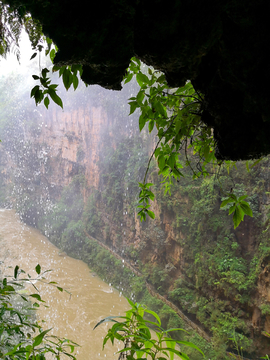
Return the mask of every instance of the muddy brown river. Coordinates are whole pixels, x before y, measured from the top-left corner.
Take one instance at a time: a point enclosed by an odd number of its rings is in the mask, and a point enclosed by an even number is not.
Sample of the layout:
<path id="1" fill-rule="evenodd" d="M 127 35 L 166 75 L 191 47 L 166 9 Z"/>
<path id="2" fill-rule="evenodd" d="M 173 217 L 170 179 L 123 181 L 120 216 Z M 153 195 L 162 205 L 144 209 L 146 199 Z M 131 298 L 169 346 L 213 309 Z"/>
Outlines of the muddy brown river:
<path id="1" fill-rule="evenodd" d="M 47 301 L 48 308 L 41 307 L 38 313 L 39 318 L 46 321 L 45 329 L 53 327 L 52 334 L 68 338 L 82 345 L 77 351 L 77 360 L 92 360 L 104 358 L 109 359 L 117 359 L 119 355 L 113 355 L 117 349 L 117 345 L 113 348 L 108 345 L 102 350 L 103 337 L 111 324 L 107 323 L 93 331 L 95 324 L 104 317 L 111 315 L 123 315 L 129 306 L 125 298 L 121 294 L 92 273 L 86 264 L 79 260 L 59 255 L 59 250 L 44 236 L 37 230 L 28 226 L 21 222 L 13 210 L 6 210 L 0 209 L 0 260 L 4 260 L 5 267 L 18 265 L 27 272 L 34 276 L 36 264 L 40 264 L 42 270 L 54 270 L 46 274 L 46 280 L 51 281 L 57 281 L 59 285 L 72 293 L 71 297 L 65 292 L 61 293 L 53 287 L 36 284 L 40 290 L 42 298 Z"/>

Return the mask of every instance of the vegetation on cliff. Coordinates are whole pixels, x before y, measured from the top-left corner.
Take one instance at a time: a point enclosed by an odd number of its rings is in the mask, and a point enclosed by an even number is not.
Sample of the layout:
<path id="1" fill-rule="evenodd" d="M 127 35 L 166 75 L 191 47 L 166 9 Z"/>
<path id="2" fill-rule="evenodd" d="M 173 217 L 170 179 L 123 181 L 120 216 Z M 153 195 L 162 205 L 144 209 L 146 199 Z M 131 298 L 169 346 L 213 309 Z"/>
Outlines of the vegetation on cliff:
<path id="1" fill-rule="evenodd" d="M 267 226 L 268 212 L 268 158 L 264 159 L 247 173 L 245 164 L 239 164 L 228 173 L 225 168 L 217 181 L 214 175 L 192 181 L 193 174 L 189 166 L 183 171 L 185 176 L 171 187 L 172 197 L 164 196 L 162 185 L 158 185 L 158 169 L 153 163 L 149 171 L 149 179 L 155 183 L 155 191 L 158 201 L 155 205 L 156 219 L 141 224 L 135 219 L 137 183 L 145 171 L 140 162 L 147 163 L 148 153 L 146 145 L 149 141 L 145 132 L 143 139 L 137 130 L 131 138 L 118 134 L 117 146 L 107 138 L 99 164 L 100 185 L 96 190 L 88 186 L 84 167 L 78 162 L 78 174 L 74 176 L 69 186 L 61 189 L 57 186 L 51 187 L 46 180 L 56 171 L 54 160 L 40 155 L 46 144 L 39 148 L 30 144 L 35 140 L 22 134 L 26 131 L 39 137 L 39 122 L 25 129 L 25 123 L 21 122 L 24 131 L 18 131 L 21 118 L 14 119 L 14 123 L 6 122 L 5 128 L 8 132 L 9 141 L 4 143 L 5 151 L 9 151 L 15 167 L 5 176 L 12 180 L 10 187 L 10 199 L 16 199 L 16 207 L 24 220 L 36 225 L 59 247 L 73 256 L 81 258 L 104 279 L 132 298 L 141 301 L 159 313 L 164 327 L 185 327 L 172 309 L 157 299 L 151 297 L 145 290 L 145 280 L 170 299 L 195 321 L 199 321 L 213 337 L 214 350 L 195 334 L 186 338 L 199 346 L 210 357 L 225 359 L 225 348 L 234 346 L 231 340 L 233 334 L 247 353 L 251 354 L 260 347 L 263 352 L 269 339 L 261 335 L 269 315 L 267 311 L 269 303 L 258 283 L 266 273 L 267 261 L 270 251 Z M 242 196 L 244 189 L 248 190 L 254 220 L 248 221 L 235 230 L 225 211 L 218 211 L 223 195 L 220 191 L 220 181 L 224 188 L 230 188 L 234 181 L 241 185 L 236 186 L 237 196 Z M 85 232 L 116 251 L 143 273 L 145 277 L 136 277 L 122 261 L 117 259 L 94 240 L 86 236 Z M 254 309 L 261 309 L 260 325 L 249 326 Z M 199 354 L 193 354 L 190 349 L 187 353 L 199 359 Z M 31 177 L 34 170 L 37 176 Z"/>
<path id="2" fill-rule="evenodd" d="M 218 178 L 210 173 L 206 178 L 194 179 L 192 169 L 196 168 L 197 160 L 188 152 L 190 166 L 180 171 L 184 173 L 180 183 L 176 181 L 171 184 L 171 197 L 164 196 L 162 186 L 158 181 L 160 169 L 154 164 L 150 165 L 148 173 L 149 181 L 153 182 L 157 200 L 153 205 L 157 219 L 140 224 L 135 216 L 137 184 L 144 175 L 147 160 L 153 148 L 151 137 L 143 130 L 141 138 L 137 129 L 132 126 L 132 135 L 119 131 L 123 126 L 123 116 L 117 112 L 118 103 L 114 104 L 114 117 L 111 131 L 116 137 L 115 141 L 104 132 L 103 137 L 106 143 L 101 152 L 98 165 L 100 182 L 98 188 L 88 182 L 83 161 L 86 148 L 83 141 L 77 151 L 77 160 L 72 163 L 73 180 L 68 179 L 69 185 L 52 184 L 53 175 L 63 166 L 61 152 L 53 158 L 48 157 L 49 148 L 44 137 L 42 142 L 37 141 L 42 131 L 40 112 L 34 112 L 29 103 L 20 103 L 15 96 L 9 100 L 9 104 L 16 103 L 17 107 L 13 110 L 4 106 L 8 96 L 1 91 L 1 127 L 5 140 L 1 150 L 2 189 L 1 198 L 13 205 L 25 221 L 38 227 L 58 246 L 72 255 L 81 258 L 122 291 L 126 291 L 136 299 L 140 299 L 159 312 L 164 324 L 176 323 L 175 327 L 183 327 L 181 321 L 170 308 L 159 300 L 150 297 L 143 286 L 145 280 L 180 307 L 196 322 L 204 326 L 212 337 L 214 349 L 194 335 L 193 341 L 210 357 L 224 359 L 226 347 L 233 348 L 235 339 L 250 357 L 265 353 L 270 340 L 265 335 L 269 325 L 269 298 L 267 294 L 270 249 L 268 234 L 269 209 L 268 194 L 269 159 L 265 158 L 247 173 L 245 164 L 237 163 L 235 168 L 220 170 Z M 225 197 L 219 185 L 228 195 L 232 186 L 238 199 L 247 191 L 254 218 L 247 220 L 235 230 L 227 214 L 229 203 L 223 207 L 224 211 L 217 211 Z M 99 241 L 114 249 L 143 273 L 145 278 L 137 278 L 124 264 L 86 235 L 85 231 Z M 96 103 L 109 108 L 110 100 L 100 97 Z M 80 106 L 85 107 L 87 96 L 81 91 Z M 73 134 L 65 134 L 71 143 L 75 138 Z M 18 78 L 9 83 L 9 87 L 19 82 Z M 171 157 L 166 153 L 164 165 Z M 7 167 L 6 153 L 11 165 Z M 185 159 L 185 151 L 178 156 Z"/>

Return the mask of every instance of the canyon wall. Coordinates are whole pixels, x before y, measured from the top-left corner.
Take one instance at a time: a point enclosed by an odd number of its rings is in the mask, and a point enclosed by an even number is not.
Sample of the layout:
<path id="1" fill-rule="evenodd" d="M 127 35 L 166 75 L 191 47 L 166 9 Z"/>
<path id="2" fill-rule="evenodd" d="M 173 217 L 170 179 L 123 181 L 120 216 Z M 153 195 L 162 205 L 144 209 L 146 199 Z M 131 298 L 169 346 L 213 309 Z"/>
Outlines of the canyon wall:
<path id="1" fill-rule="evenodd" d="M 140 134 L 138 130 L 138 113 L 128 117 L 129 108 L 126 101 L 137 88 L 132 84 L 120 93 L 109 92 L 98 87 L 84 89 L 82 85 L 73 96 L 69 93 L 63 95 L 64 111 L 51 104 L 48 111 L 40 106 L 36 108 L 28 100 L 17 105 L 17 114 L 2 111 L 1 122 L 0 168 L 1 172 L 0 200 L 2 205 L 15 207 L 25 221 L 40 228 L 56 245 L 78 258 L 86 242 L 84 231 L 119 254 L 144 274 L 146 280 L 162 295 L 169 299 L 212 337 L 214 347 L 233 348 L 234 344 L 229 338 L 236 336 L 247 356 L 254 359 L 269 352 L 270 314 L 270 253 L 269 228 L 269 159 L 265 158 L 247 173 L 245 164 L 239 163 L 236 169 L 222 170 L 218 179 L 214 176 L 193 181 L 191 168 L 184 171 L 185 177 L 172 188 L 172 196 L 164 195 L 157 168 L 153 162 L 150 169 L 149 181 L 153 182 L 156 199 L 152 206 L 157 218 L 141 223 L 136 215 L 138 181 L 142 181 L 149 157 L 154 146 L 155 137 L 144 131 Z M 227 209 L 219 209 L 224 190 L 228 191 L 233 186 L 240 195 L 247 191 L 254 218 L 247 218 L 235 231 Z M 5 98 L 1 104 L 3 110 L 6 105 Z M 224 354 L 216 357 L 224 360 Z M 196 166 L 196 159 L 191 159 Z"/>

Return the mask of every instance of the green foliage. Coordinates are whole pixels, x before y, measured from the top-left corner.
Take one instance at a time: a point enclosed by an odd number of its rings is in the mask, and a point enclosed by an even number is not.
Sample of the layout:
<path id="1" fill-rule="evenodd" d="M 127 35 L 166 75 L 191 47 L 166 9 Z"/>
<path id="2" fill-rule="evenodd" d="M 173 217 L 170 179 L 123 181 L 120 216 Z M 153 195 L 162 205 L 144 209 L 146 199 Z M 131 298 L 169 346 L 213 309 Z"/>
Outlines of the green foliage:
<path id="1" fill-rule="evenodd" d="M 259 306 L 261 307 L 260 308 L 262 315 L 270 315 L 270 304 L 263 304 Z"/>
<path id="2" fill-rule="evenodd" d="M 54 84 L 51 84 L 51 80 L 50 79 L 47 75 L 49 71 L 47 68 L 43 68 L 41 72 L 41 76 L 33 75 L 34 80 L 38 80 L 40 81 L 40 85 L 36 85 L 31 91 L 31 95 L 30 96 L 34 98 L 37 105 L 41 103 L 44 99 L 44 104 L 48 110 L 49 101 L 50 103 L 49 97 L 58 105 L 62 108 L 63 108 L 63 104 L 61 99 L 56 93 L 56 89 L 58 85 Z"/>
<path id="3" fill-rule="evenodd" d="M 138 205 L 138 207 L 140 210 L 138 213 L 139 218 L 140 216 L 141 221 L 144 220 L 146 220 L 146 214 L 152 218 L 153 220 L 155 217 L 155 213 L 154 215 L 153 211 L 149 210 L 150 207 L 149 202 L 151 199 L 152 201 L 154 200 L 154 196 L 153 192 L 148 189 L 154 184 L 150 183 L 139 183 L 139 185 L 141 189 L 139 196 L 140 199 L 139 200 L 140 205 Z"/>
<path id="4" fill-rule="evenodd" d="M 141 61 L 133 57 L 125 77 L 125 83 L 129 82 L 134 75 L 140 87 L 140 89 L 136 96 L 129 99 L 130 111 L 131 115 L 136 109 L 140 109 L 139 126 L 140 132 L 144 128 L 147 122 L 149 133 L 156 127 L 158 140 L 155 148 L 149 160 L 145 174 L 143 183 L 138 183 L 141 188 L 139 203 L 140 202 L 138 215 L 141 220 L 146 220 L 146 214 L 153 219 L 156 217 L 150 209 L 149 200 L 154 200 L 154 194 L 149 191 L 150 183 L 146 182 L 147 174 L 149 170 L 149 166 L 153 156 L 157 159 L 159 174 L 163 176 L 163 187 L 166 195 L 167 191 L 171 196 L 171 188 L 175 180 L 179 180 L 184 174 L 179 170 L 186 166 L 190 167 L 193 173 L 193 179 L 209 176 L 213 169 L 218 175 L 223 162 L 217 160 L 214 153 L 215 146 L 214 142 L 212 129 L 201 121 L 201 107 L 203 99 L 203 95 L 195 91 L 190 82 L 187 82 L 182 88 L 174 89 L 170 89 L 166 82 L 165 75 L 151 69 L 147 68 L 148 74 L 143 73 Z M 230 201 L 233 203 L 228 214 L 234 213 L 233 220 L 236 228 L 244 218 L 244 215 L 252 216 L 252 212 L 248 203 L 243 201 L 244 197 L 237 199 L 234 194 L 230 194 L 226 204 Z M 195 167 L 191 165 L 190 155 L 192 152 L 198 159 Z M 227 161 L 225 164 L 228 169 L 232 163 Z M 180 155 L 181 149 L 184 153 L 184 157 Z M 249 172 L 249 164 L 247 168 Z M 250 168 L 256 164 L 254 163 Z"/>
<path id="5" fill-rule="evenodd" d="M 58 105 L 63 109 L 63 104 L 62 100 L 56 93 L 56 88 L 59 86 L 55 84 L 51 84 L 51 80 L 48 76 L 49 70 L 46 68 L 42 68 L 40 76 L 36 75 L 32 75 L 33 79 L 39 81 L 41 85 L 36 85 L 31 91 L 31 95 L 35 100 L 36 105 L 40 104 L 43 100 L 47 110 L 50 102 L 49 97 Z M 69 90 L 70 86 L 73 85 L 75 91 L 79 84 L 78 73 L 80 77 L 82 74 L 82 65 L 73 65 L 71 66 L 64 66 L 60 67 L 54 66 L 52 72 L 58 72 L 60 78 L 61 77 L 66 90 Z M 50 57 L 52 61 L 55 54 L 55 49 L 50 50 Z M 51 45 L 51 40 L 47 38 L 47 42 Z M 31 59 L 35 57 L 33 55 Z"/>
<path id="6" fill-rule="evenodd" d="M 69 222 L 67 227 L 64 231 L 62 235 L 61 242 L 61 248 L 62 248 L 66 251 L 70 251 L 74 252 L 80 248 L 84 241 L 85 236 L 84 231 L 84 226 L 82 221 L 80 219 L 77 223 L 73 220 Z"/>
<path id="7" fill-rule="evenodd" d="M 99 192 L 94 190 L 87 200 L 87 202 L 84 208 L 83 217 L 83 219 L 84 227 L 88 234 L 92 235 L 91 236 L 99 238 L 98 234 L 98 230 L 102 227 L 103 223 L 101 219 L 101 215 L 96 205 L 99 196 Z"/>
<path id="8" fill-rule="evenodd" d="M 101 324 L 108 321 L 114 322 L 114 324 L 105 337 L 103 343 L 103 348 L 109 340 L 110 340 L 113 345 L 115 340 L 122 342 L 123 348 L 118 351 L 123 357 L 131 360 L 136 359 L 146 359 L 148 357 L 154 360 L 163 360 L 167 358 L 173 360 L 175 355 L 179 356 L 182 359 L 190 359 L 187 355 L 180 350 L 176 348 L 176 345 L 180 346 L 184 345 L 194 348 L 203 354 L 201 350 L 195 345 L 186 341 L 172 339 L 171 333 L 177 331 L 183 331 L 185 330 L 176 328 L 165 330 L 161 327 L 161 321 L 159 317 L 156 313 L 137 303 L 134 303 L 128 299 L 131 309 L 126 312 L 126 316 L 111 316 L 102 320 L 96 325 L 94 329 Z M 151 315 L 152 319 L 148 320 L 144 318 L 145 314 Z M 155 336 L 152 335 L 149 327 L 155 334 Z M 122 319 L 122 321 L 118 321 L 118 319 Z"/>
<path id="9" fill-rule="evenodd" d="M 19 41 L 22 30 L 24 28 L 28 34 L 30 40 L 33 48 L 38 47 L 42 36 L 42 32 L 41 25 L 38 21 L 32 19 L 26 12 L 24 6 L 19 6 L 18 8 L 14 8 L 2 2 L 0 4 L 0 19 L 1 24 L 0 29 L 0 55 L 4 57 L 11 51 L 14 52 L 19 62 L 20 56 Z"/>
<path id="10" fill-rule="evenodd" d="M 82 75 L 82 65 L 76 65 L 74 64 L 70 66 L 61 66 L 63 67 L 54 66 L 53 69 L 54 72 L 58 72 L 60 78 L 61 77 L 66 90 L 70 90 L 69 89 L 72 84 L 75 91 L 76 90 L 79 84 L 79 79 Z"/>
<path id="11" fill-rule="evenodd" d="M 43 101 L 47 110 L 50 102 L 49 97 L 58 105 L 63 109 L 63 104 L 62 100 L 56 93 L 56 89 L 59 85 L 53 84 L 52 85 L 47 73 L 51 72 L 46 68 L 42 68 L 44 69 L 40 69 L 40 76 L 32 75 L 33 79 L 39 81 L 41 85 L 36 85 L 31 91 L 31 95 L 35 100 L 36 105 L 40 104 Z M 64 86 L 68 91 L 72 84 L 75 91 L 78 87 L 79 83 L 79 79 L 82 74 L 82 65 L 74 64 L 70 66 L 58 66 L 54 65 L 52 71 L 58 73 L 63 82 Z M 58 48 L 55 46 L 50 38 L 46 37 L 45 40 L 47 46 L 45 54 L 48 55 L 52 63 Z M 32 56 L 30 60 L 36 57 L 37 53 L 36 51 Z M 39 50 L 39 57 L 42 48 L 44 47 L 40 45 Z"/>
<path id="12" fill-rule="evenodd" d="M 222 208 L 226 206 L 228 204 L 230 204 L 229 213 L 230 216 L 233 212 L 233 216 L 234 228 L 238 227 L 241 222 L 242 221 L 243 221 L 245 215 L 247 215 L 253 217 L 253 214 L 249 204 L 245 201 L 244 200 L 247 196 L 248 195 L 243 195 L 238 198 L 233 194 L 228 194 L 228 196 L 224 199 L 223 200 L 220 206 Z"/>
<path id="13" fill-rule="evenodd" d="M 27 274 L 16 265 L 13 276 L 2 276 L 0 283 L 0 357 L 9 360 L 13 359 L 20 360 L 46 360 L 46 354 L 51 354 L 52 359 L 59 359 L 67 356 L 75 360 L 76 356 L 72 354 L 77 344 L 67 339 L 63 339 L 48 333 L 53 329 L 48 329 L 44 330 L 35 319 L 35 312 L 40 305 L 45 303 L 38 293 L 29 294 L 22 290 L 26 284 L 31 284 L 37 292 L 38 290 L 34 282 L 38 281 L 49 284 L 63 291 L 55 282 L 46 282 L 44 276 L 47 271 L 41 271 L 40 264 L 35 267 L 37 276 L 34 278 Z M 32 302 L 33 298 L 36 302 Z"/>
<path id="14" fill-rule="evenodd" d="M 60 198 L 58 202 L 52 206 L 53 207 L 42 216 L 40 216 L 38 224 L 43 233 L 47 236 L 58 246 L 66 251 L 74 252 L 74 255 L 77 254 L 78 250 L 82 244 L 84 237 L 84 226 L 82 221 L 82 217 L 84 205 L 82 190 L 85 185 L 85 180 L 84 176 L 79 174 L 79 175 L 74 176 L 70 184 L 62 190 Z"/>

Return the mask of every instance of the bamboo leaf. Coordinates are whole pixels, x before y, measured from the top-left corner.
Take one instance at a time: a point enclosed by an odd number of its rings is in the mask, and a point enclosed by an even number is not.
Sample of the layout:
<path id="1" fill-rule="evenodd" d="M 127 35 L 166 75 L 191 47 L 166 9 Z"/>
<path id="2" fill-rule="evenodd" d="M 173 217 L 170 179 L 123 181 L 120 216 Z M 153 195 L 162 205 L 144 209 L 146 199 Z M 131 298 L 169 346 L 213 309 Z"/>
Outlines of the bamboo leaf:
<path id="1" fill-rule="evenodd" d="M 35 268 L 36 273 L 39 274 L 40 274 L 41 270 L 41 266 L 38 264 Z"/>
<path id="2" fill-rule="evenodd" d="M 33 347 L 35 347 L 41 344 L 45 336 L 52 328 L 49 329 L 42 332 L 38 335 L 35 337 L 34 338 Z"/>
<path id="3" fill-rule="evenodd" d="M 17 264 L 16 267 L 14 269 L 14 278 L 17 279 L 19 268 L 19 267 Z"/>
<path id="4" fill-rule="evenodd" d="M 35 52 L 35 54 L 34 52 L 30 58 L 30 60 L 34 59 L 37 55 L 37 52 Z"/>

